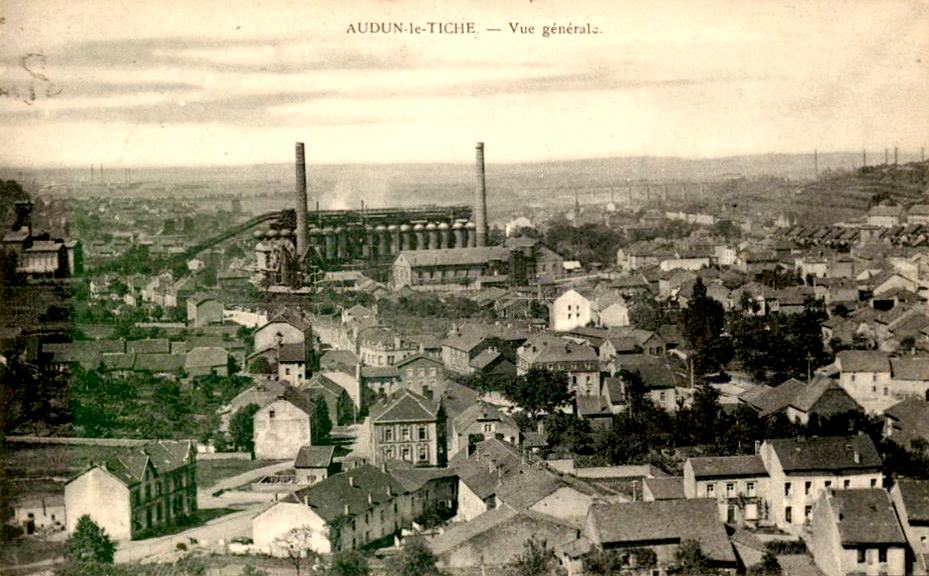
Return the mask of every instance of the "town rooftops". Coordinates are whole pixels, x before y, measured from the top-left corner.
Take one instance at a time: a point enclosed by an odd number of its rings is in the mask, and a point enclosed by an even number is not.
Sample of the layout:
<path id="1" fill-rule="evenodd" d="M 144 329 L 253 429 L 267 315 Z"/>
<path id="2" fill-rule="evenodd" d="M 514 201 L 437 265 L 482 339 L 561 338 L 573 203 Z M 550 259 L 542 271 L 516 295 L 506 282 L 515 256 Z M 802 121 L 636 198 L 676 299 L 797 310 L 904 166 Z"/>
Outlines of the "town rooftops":
<path id="1" fill-rule="evenodd" d="M 324 468 L 330 466 L 332 462 L 335 448 L 334 446 L 304 446 L 300 448 L 294 462 L 294 468 Z"/>
<path id="2" fill-rule="evenodd" d="M 767 476 L 767 472 L 762 459 L 756 455 L 740 456 L 696 457 L 688 459 L 697 479 L 710 478 L 729 478 Z"/>
<path id="3" fill-rule="evenodd" d="M 890 366 L 888 354 L 884 352 L 878 351 L 844 350 L 837 355 L 837 360 L 842 372 L 872 372 L 876 373 L 881 372 L 890 372 Z"/>
<path id="4" fill-rule="evenodd" d="M 889 496 L 883 488 L 866 489 L 831 490 L 827 497 L 831 499 L 841 543 L 845 546 L 867 544 L 895 544 L 904 545 L 906 541 Z"/>
<path id="5" fill-rule="evenodd" d="M 598 361 L 599 357 L 591 346 L 548 334 L 532 335 L 521 348 L 520 352 L 529 363 L 569 362 L 590 361 Z"/>
<path id="6" fill-rule="evenodd" d="M 413 267 L 446 266 L 461 266 L 482 264 L 492 260 L 505 260 L 509 258 L 510 250 L 505 247 L 481 247 L 446 249 L 437 249 L 406 251 L 402 251 L 397 255 L 397 260 L 403 259 Z"/>
<path id="7" fill-rule="evenodd" d="M 289 363 L 306 363 L 306 346 L 302 343 L 286 343 L 278 346 L 278 362 Z"/>
<path id="8" fill-rule="evenodd" d="M 227 365 L 228 359 L 228 353 L 224 348 L 216 347 L 196 347 L 187 352 L 184 365 L 185 369 L 204 367 L 208 368 Z"/>
<path id="9" fill-rule="evenodd" d="M 863 434 L 852 436 L 819 437 L 792 439 L 772 439 L 764 441 L 771 446 L 776 454 L 784 471 L 790 473 L 853 470 L 872 470 L 881 468 L 882 461 L 870 437 Z"/>
<path id="10" fill-rule="evenodd" d="M 729 564 L 737 560 L 723 525 L 718 519 L 717 502 L 713 499 L 681 499 L 616 504 L 594 503 L 588 511 L 588 524 L 591 528 L 593 538 L 598 544 L 620 546 L 626 543 L 631 545 L 651 541 L 660 541 L 664 543 L 680 543 L 686 540 L 697 540 L 703 553 L 710 561 Z"/>

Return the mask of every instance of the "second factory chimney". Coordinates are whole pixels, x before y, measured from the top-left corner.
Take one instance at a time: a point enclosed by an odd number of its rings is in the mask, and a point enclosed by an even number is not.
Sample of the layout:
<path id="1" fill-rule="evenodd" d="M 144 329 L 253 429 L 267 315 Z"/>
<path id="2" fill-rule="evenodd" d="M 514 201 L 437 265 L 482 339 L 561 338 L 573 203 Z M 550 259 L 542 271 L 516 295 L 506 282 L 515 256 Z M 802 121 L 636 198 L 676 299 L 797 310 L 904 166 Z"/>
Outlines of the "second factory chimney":
<path id="1" fill-rule="evenodd" d="M 307 185 L 304 143 L 297 141 L 295 150 L 296 156 L 296 204 L 295 208 L 296 216 L 296 241 L 297 255 L 298 259 L 304 257 L 308 248 L 307 227 Z"/>
<path id="2" fill-rule="evenodd" d="M 476 232 L 476 246 L 481 247 L 486 246 L 487 242 L 486 188 L 485 183 L 484 150 L 484 146 L 483 142 L 478 142 L 476 146 L 476 182 L 474 204 Z"/>

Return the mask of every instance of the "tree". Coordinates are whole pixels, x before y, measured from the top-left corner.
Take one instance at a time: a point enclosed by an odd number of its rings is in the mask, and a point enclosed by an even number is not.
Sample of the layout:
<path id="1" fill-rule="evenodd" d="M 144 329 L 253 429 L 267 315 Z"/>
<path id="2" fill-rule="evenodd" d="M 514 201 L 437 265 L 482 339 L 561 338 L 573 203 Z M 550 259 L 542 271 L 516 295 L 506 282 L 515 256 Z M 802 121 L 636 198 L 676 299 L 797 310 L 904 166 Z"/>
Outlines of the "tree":
<path id="1" fill-rule="evenodd" d="M 717 439 L 720 430 L 719 426 L 721 418 L 722 410 L 719 400 L 719 391 L 708 383 L 702 383 L 696 389 L 691 410 L 693 415 L 693 424 L 695 439 L 702 444 L 713 444 Z"/>
<path id="2" fill-rule="evenodd" d="M 314 412 L 311 418 L 311 442 L 315 445 L 329 443 L 332 427 L 332 423 L 327 404 L 324 400 L 318 399 L 314 404 Z"/>
<path id="3" fill-rule="evenodd" d="M 387 562 L 387 573 L 391 576 L 439 576 L 443 574 L 436 566 L 437 559 L 421 537 L 415 536 L 404 541 L 401 551 Z"/>
<path id="4" fill-rule="evenodd" d="M 324 572 L 325 576 L 368 576 L 371 572 L 367 558 L 360 551 L 353 550 L 335 552 L 331 557 L 327 566 Z"/>
<path id="5" fill-rule="evenodd" d="M 274 370 L 269 360 L 261 355 L 253 360 L 250 365 L 250 372 L 256 374 L 272 374 Z"/>
<path id="6" fill-rule="evenodd" d="M 682 541 L 675 552 L 674 559 L 680 574 L 687 576 L 705 576 L 717 573 L 711 567 L 708 560 L 701 550 L 699 542 L 691 539 L 687 539 Z"/>
<path id="7" fill-rule="evenodd" d="M 508 386 L 503 391 L 503 395 L 527 412 L 533 420 L 542 412 L 552 412 L 570 402 L 573 397 L 568 387 L 567 377 L 565 373 L 558 373 L 536 368 L 532 368 L 525 374 L 518 377 Z"/>
<path id="8" fill-rule="evenodd" d="M 113 564 L 116 546 L 110 539 L 106 532 L 87 515 L 83 515 L 77 521 L 74 532 L 68 540 L 67 545 L 68 550 L 67 555 L 70 561 L 77 564 L 90 563 Z"/>
<path id="9" fill-rule="evenodd" d="M 233 414 L 229 422 L 229 429 L 232 445 L 235 449 L 251 453 L 254 451 L 254 436 L 253 419 L 254 415 L 260 408 L 258 404 L 251 403 L 241 408 Z"/>
<path id="10" fill-rule="evenodd" d="M 699 276 L 693 287 L 693 295 L 686 309 L 682 312 L 681 321 L 681 328 L 691 347 L 694 357 L 694 370 L 700 373 L 710 372 L 718 368 L 722 358 L 720 336 L 724 323 L 724 311 L 721 303 L 708 297 L 706 287 Z"/>
<path id="11" fill-rule="evenodd" d="M 306 525 L 292 529 L 274 540 L 274 546 L 285 552 L 297 575 L 300 576 L 302 568 L 306 567 L 310 574 L 315 573 L 321 556 L 314 548 L 314 542 L 318 535 L 316 531 Z"/>
<path id="12" fill-rule="evenodd" d="M 534 536 L 525 542 L 523 551 L 509 564 L 507 572 L 508 576 L 560 576 L 567 573 L 561 565 L 553 548 L 549 547 L 546 540 L 537 540 Z"/>

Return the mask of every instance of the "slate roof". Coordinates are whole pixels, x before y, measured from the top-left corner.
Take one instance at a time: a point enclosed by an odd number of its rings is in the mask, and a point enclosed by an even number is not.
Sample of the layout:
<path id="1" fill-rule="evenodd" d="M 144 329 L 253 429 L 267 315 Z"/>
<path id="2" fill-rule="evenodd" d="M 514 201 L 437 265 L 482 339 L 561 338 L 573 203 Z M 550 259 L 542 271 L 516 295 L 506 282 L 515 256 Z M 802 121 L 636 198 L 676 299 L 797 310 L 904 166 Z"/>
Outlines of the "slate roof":
<path id="1" fill-rule="evenodd" d="M 890 498 L 885 489 L 866 489 L 832 490 L 829 494 L 837 523 L 841 544 L 846 545 L 873 544 L 906 544 L 905 539 Z"/>
<path id="2" fill-rule="evenodd" d="M 832 471 L 881 469 L 882 461 L 874 444 L 868 435 L 861 434 L 853 436 L 820 437 L 793 439 L 771 439 L 764 441 L 773 448 L 785 472 Z M 856 463 L 855 458 L 856 451 L 859 456 Z"/>
<path id="3" fill-rule="evenodd" d="M 320 358 L 320 368 L 330 369 L 336 367 L 354 367 L 358 362 L 357 358 L 353 352 L 345 350 L 327 350 Z"/>
<path id="4" fill-rule="evenodd" d="M 371 408 L 372 423 L 423 421 L 428 422 L 435 421 L 437 416 L 437 408 L 434 403 L 425 397 L 405 389 L 401 390 L 389 398 L 381 400 Z"/>
<path id="5" fill-rule="evenodd" d="M 149 463 L 154 467 L 157 474 L 164 474 L 173 471 L 194 461 L 194 453 L 192 441 L 174 441 L 160 440 L 140 446 L 121 448 L 114 448 L 103 465 L 106 469 L 124 484 L 130 486 L 143 480 L 146 468 Z"/>
<path id="6" fill-rule="evenodd" d="M 467 450 L 460 450 L 449 462 L 448 467 L 454 471 L 465 485 L 480 498 L 484 499 L 495 494 L 500 480 L 506 476 L 518 473 L 523 466 L 523 459 L 517 449 L 502 441 L 493 438 L 477 443 L 474 447 L 474 452 L 469 455 Z"/>
<path id="7" fill-rule="evenodd" d="M 100 361 L 107 370 L 132 370 L 135 363 L 135 354 L 129 353 L 104 353 L 100 355 Z"/>
<path id="8" fill-rule="evenodd" d="M 667 478 L 645 478 L 643 482 L 655 500 L 664 500 L 681 499 L 685 498 L 683 477 L 671 477 Z"/>
<path id="9" fill-rule="evenodd" d="M 278 362 L 297 363 L 306 363 L 306 346 L 302 343 L 287 343 L 281 345 L 278 349 Z"/>
<path id="10" fill-rule="evenodd" d="M 592 396 L 578 395 L 575 400 L 578 415 L 583 417 L 612 416 L 610 405 L 605 396 Z"/>
<path id="11" fill-rule="evenodd" d="M 187 352 L 184 364 L 185 369 L 203 367 L 208 368 L 220 366 L 226 366 L 228 361 L 228 353 L 224 348 L 214 347 L 196 347 Z"/>
<path id="12" fill-rule="evenodd" d="M 411 463 L 400 460 L 390 460 L 385 463 L 387 473 L 403 486 L 405 491 L 410 492 L 414 492 L 420 489 L 429 481 L 439 479 L 457 479 L 457 475 L 448 468 L 427 468 L 415 467 Z"/>
<path id="13" fill-rule="evenodd" d="M 345 515 L 346 507 L 350 515 L 359 515 L 375 505 L 390 501 L 405 491 L 402 485 L 387 473 L 376 467 L 369 465 L 363 465 L 348 471 L 334 475 L 314 485 L 296 492 L 288 500 L 305 503 L 327 523 Z"/>
<path id="14" fill-rule="evenodd" d="M 737 561 L 724 526 L 718 519 L 717 502 L 713 499 L 680 499 L 645 502 L 610 504 L 594 503 L 588 513 L 588 522 L 603 545 L 640 544 L 651 541 L 682 541 L 690 539 L 697 540 L 703 553 L 712 561 L 729 564 Z"/>
<path id="15" fill-rule="evenodd" d="M 628 354 L 615 357 L 615 362 L 618 370 L 627 370 L 631 372 L 638 372 L 642 378 L 644 386 L 648 389 L 662 389 L 675 387 L 678 383 L 678 378 L 667 361 L 663 359 L 645 354 Z"/>
<path id="16" fill-rule="evenodd" d="M 878 351 L 843 350 L 836 356 L 843 372 L 890 372 L 890 365 L 887 353 Z"/>
<path id="17" fill-rule="evenodd" d="M 334 446 L 304 446 L 300 448 L 294 462 L 294 468 L 324 468 L 330 466 L 332 462 L 335 448 Z"/>
<path id="18" fill-rule="evenodd" d="M 399 372 L 395 366 L 361 366 L 361 374 L 362 378 L 399 378 Z"/>
<path id="19" fill-rule="evenodd" d="M 924 526 L 929 525 L 929 480 L 904 478 L 898 478 L 896 483 L 901 495 L 907 518 L 910 523 Z"/>
<path id="20" fill-rule="evenodd" d="M 836 390 L 848 397 L 850 402 L 857 404 L 834 380 L 824 377 L 819 377 L 808 383 L 792 378 L 776 387 L 770 388 L 764 387 L 750 390 L 741 396 L 742 400 L 759 410 L 759 416 L 764 417 L 781 411 L 791 406 L 803 412 L 809 412 L 824 394 L 829 391 Z"/>
<path id="21" fill-rule="evenodd" d="M 929 357 L 925 356 L 905 356 L 907 357 L 891 358 L 892 378 L 900 380 L 910 380 L 929 381 Z"/>
<path id="22" fill-rule="evenodd" d="M 485 421 L 503 421 L 515 427 L 515 423 L 510 416 L 504 414 L 491 404 L 478 399 L 476 403 L 472 404 L 456 415 L 453 419 L 454 426 L 457 431 L 461 431 L 466 429 L 476 422 Z"/>
<path id="23" fill-rule="evenodd" d="M 175 372 L 180 370 L 184 367 L 185 361 L 185 356 L 165 353 L 152 354 L 140 353 L 136 355 L 136 358 L 134 370 L 139 371 L 146 371 L 155 373 L 170 372 Z"/>
<path id="24" fill-rule="evenodd" d="M 756 455 L 739 456 L 695 457 L 689 459 L 696 479 L 711 478 L 729 478 L 766 476 L 767 472 L 762 459 Z"/>
<path id="25" fill-rule="evenodd" d="M 500 353 L 490 348 L 487 348 L 479 353 L 479 354 L 470 360 L 469 365 L 479 370 L 483 370 L 498 358 L 502 357 Z"/>
<path id="26" fill-rule="evenodd" d="M 157 339 L 133 340 L 126 341 L 126 351 L 130 353 L 157 354 L 166 354 L 170 353 L 170 341 L 165 338 L 155 338 Z"/>
<path id="27" fill-rule="evenodd" d="M 546 333 L 542 333 L 530 337 L 520 349 L 522 357 L 532 364 L 540 363 L 561 362 L 598 361 L 599 357 L 591 346 L 555 336 Z"/>

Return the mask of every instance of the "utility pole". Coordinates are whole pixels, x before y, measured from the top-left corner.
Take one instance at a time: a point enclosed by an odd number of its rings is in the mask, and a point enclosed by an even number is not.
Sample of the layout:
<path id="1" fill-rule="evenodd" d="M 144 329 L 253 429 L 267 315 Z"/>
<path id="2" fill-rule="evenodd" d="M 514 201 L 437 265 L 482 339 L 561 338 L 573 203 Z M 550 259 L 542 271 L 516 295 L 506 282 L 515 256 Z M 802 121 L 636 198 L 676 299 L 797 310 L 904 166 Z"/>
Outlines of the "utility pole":
<path id="1" fill-rule="evenodd" d="M 863 149 L 862 154 L 862 167 L 868 166 L 867 165 L 867 154 L 866 149 Z"/>
<path id="2" fill-rule="evenodd" d="M 814 148 L 814 178 L 818 179 L 819 170 L 818 167 L 818 150 Z"/>

